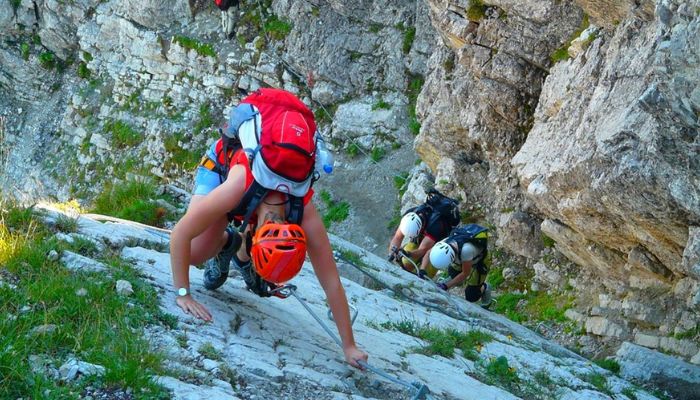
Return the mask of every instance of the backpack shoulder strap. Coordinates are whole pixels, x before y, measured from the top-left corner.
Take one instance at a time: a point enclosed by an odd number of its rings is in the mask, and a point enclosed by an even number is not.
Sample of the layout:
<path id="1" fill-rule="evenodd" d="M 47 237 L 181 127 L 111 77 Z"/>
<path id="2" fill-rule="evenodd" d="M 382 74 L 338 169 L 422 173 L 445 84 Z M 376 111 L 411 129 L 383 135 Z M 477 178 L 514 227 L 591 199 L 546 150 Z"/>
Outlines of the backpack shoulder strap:
<path id="1" fill-rule="evenodd" d="M 239 228 L 239 232 L 243 233 L 247 225 L 250 218 L 257 207 L 265 196 L 269 191 L 269 189 L 262 187 L 257 181 L 253 180 L 251 186 L 247 189 L 237 207 L 232 210 L 227 214 L 230 221 L 236 216 L 244 215 L 242 223 Z"/>
<path id="2" fill-rule="evenodd" d="M 287 194 L 289 200 L 286 208 L 286 215 L 287 221 L 294 224 L 301 225 L 303 218 L 304 209 L 303 198 L 301 197 L 291 195 Z"/>
<path id="3" fill-rule="evenodd" d="M 251 185 L 244 194 L 238 206 L 227 214 L 230 221 L 236 216 L 243 215 L 243 220 L 238 232 L 244 232 L 253 213 L 270 190 L 262 186 L 254 179 Z M 287 204 L 285 208 L 286 218 L 288 222 L 300 225 L 303 219 L 304 207 L 303 198 L 287 194 L 288 198 Z"/>

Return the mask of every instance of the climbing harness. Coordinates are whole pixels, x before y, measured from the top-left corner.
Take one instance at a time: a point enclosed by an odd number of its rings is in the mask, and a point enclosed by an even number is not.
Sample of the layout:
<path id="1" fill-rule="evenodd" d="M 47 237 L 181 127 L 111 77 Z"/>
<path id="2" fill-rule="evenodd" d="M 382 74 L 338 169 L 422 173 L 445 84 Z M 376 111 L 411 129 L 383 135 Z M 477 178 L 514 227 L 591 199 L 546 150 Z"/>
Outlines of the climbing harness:
<path id="1" fill-rule="evenodd" d="M 360 360 L 356 360 L 361 367 L 383 377 L 388 380 L 399 385 L 406 387 L 412 391 L 415 391 L 415 395 L 410 399 L 415 400 L 429 400 L 429 388 L 425 384 L 418 381 L 411 383 L 392 376 L 385 371 Z M 318 316 L 309 306 L 307 302 L 296 293 L 297 287 L 291 284 L 286 284 L 272 290 L 271 293 L 278 292 L 285 297 L 294 296 L 307 311 L 336 343 L 342 350 L 342 343 L 340 339 Z"/>

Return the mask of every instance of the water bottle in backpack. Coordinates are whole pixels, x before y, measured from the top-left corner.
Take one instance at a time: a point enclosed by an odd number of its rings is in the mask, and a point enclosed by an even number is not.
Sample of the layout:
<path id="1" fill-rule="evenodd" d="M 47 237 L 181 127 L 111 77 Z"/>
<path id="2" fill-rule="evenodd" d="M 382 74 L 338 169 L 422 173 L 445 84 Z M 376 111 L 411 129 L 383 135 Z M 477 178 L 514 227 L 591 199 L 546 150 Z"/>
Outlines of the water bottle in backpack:
<path id="1" fill-rule="evenodd" d="M 319 136 L 317 140 L 316 169 L 319 173 L 323 171 L 327 174 L 331 174 L 333 170 L 334 162 L 332 153 L 328 150 L 322 137 Z"/>

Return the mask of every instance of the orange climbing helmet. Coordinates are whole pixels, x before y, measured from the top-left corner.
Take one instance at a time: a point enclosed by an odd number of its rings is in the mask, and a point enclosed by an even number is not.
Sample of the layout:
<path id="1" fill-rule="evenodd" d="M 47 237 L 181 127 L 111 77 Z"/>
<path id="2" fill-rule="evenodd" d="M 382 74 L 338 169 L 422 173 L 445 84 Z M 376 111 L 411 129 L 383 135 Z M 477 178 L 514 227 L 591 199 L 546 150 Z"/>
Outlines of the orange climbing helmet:
<path id="1" fill-rule="evenodd" d="M 306 254 L 306 238 L 303 230 L 298 224 L 277 223 L 267 220 L 263 225 L 258 227 L 252 240 L 251 257 L 257 274 L 266 281 L 277 284 L 282 284 L 292 279 L 301 270 Z"/>

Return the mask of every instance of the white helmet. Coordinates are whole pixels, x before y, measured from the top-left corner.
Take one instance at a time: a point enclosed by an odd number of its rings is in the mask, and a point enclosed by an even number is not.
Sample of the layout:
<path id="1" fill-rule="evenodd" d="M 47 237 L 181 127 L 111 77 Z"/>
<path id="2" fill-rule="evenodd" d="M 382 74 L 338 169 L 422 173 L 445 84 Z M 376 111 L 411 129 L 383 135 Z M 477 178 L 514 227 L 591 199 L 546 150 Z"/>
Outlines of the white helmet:
<path id="1" fill-rule="evenodd" d="M 422 228 L 422 221 L 418 214 L 414 212 L 409 212 L 401 220 L 399 228 L 403 235 L 409 238 L 413 238 L 417 236 L 420 232 Z"/>
<path id="2" fill-rule="evenodd" d="M 430 252 L 429 258 L 431 263 L 434 267 L 438 269 L 443 270 L 447 269 L 456 259 L 456 255 L 453 247 L 444 241 L 440 241 L 434 245 Z"/>

